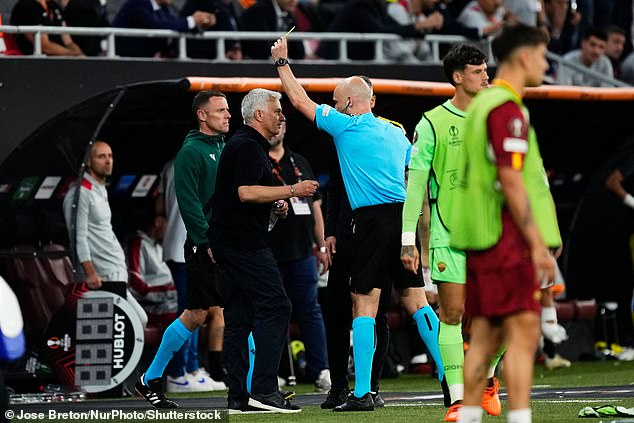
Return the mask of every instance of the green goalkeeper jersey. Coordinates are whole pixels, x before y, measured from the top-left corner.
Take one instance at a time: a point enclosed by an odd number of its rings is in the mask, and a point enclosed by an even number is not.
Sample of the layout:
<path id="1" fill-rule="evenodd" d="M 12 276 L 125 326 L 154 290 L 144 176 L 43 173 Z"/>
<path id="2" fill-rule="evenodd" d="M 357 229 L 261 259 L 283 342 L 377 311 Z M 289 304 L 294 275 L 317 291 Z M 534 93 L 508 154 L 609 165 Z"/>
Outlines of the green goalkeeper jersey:
<path id="1" fill-rule="evenodd" d="M 403 213 L 403 245 L 414 245 L 409 240 L 413 239 L 421 208 L 426 187 L 429 196 L 431 212 L 430 221 L 430 248 L 449 247 L 450 243 L 449 231 L 444 216 L 451 204 L 451 194 L 454 189 L 458 172 L 454 158 L 454 152 L 459 149 L 463 141 L 464 123 L 466 114 L 448 101 L 425 113 L 416 127 L 417 138 L 412 151 L 412 156 L 409 168 L 409 174 L 406 200 Z"/>

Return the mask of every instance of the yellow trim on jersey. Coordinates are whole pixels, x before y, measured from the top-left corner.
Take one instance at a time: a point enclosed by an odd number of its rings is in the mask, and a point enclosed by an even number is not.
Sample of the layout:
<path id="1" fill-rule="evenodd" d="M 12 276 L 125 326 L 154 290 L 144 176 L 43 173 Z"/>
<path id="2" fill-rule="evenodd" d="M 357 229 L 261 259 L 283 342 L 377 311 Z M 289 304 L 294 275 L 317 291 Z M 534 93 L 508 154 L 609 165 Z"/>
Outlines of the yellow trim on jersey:
<path id="1" fill-rule="evenodd" d="M 404 135 L 406 135 L 406 131 L 404 127 L 401 123 L 391 120 L 381 116 L 377 116 L 378 118 L 382 120 L 390 123 L 398 127 L 402 130 Z"/>

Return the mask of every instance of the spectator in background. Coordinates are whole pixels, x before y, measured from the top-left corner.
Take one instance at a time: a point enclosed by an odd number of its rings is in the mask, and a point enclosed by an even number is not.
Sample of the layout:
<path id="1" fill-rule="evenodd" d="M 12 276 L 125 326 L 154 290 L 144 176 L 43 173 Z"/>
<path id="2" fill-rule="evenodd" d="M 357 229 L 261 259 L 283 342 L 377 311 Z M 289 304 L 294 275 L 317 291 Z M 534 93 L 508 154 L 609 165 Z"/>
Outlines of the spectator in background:
<path id="1" fill-rule="evenodd" d="M 518 22 L 530 26 L 539 26 L 542 22 L 541 16 L 543 9 L 542 0 L 503 0 L 503 5 L 506 11 L 509 12 L 516 17 Z"/>
<path id="2" fill-rule="evenodd" d="M 442 25 L 441 17 L 434 18 L 434 25 L 420 21 L 403 25 L 396 22 L 388 14 L 385 0 L 349 0 L 327 30 L 331 32 L 386 33 L 398 34 L 406 38 L 423 38 L 425 33 L 431 31 L 433 26 Z M 374 60 L 374 42 L 348 42 L 348 58 L 355 60 Z M 339 55 L 338 42 L 325 42 L 321 41 L 315 55 L 325 59 L 337 59 Z"/>
<path id="3" fill-rule="evenodd" d="M 505 22 L 514 22 L 515 18 L 511 15 L 507 13 L 503 6 L 503 0 L 474 0 L 467 4 L 461 13 L 458 17 L 458 22 L 469 28 L 475 28 L 479 31 L 480 37 L 486 37 L 495 34 L 501 30 Z"/>
<path id="4" fill-rule="evenodd" d="M 243 10 L 241 5 L 235 0 L 187 0 L 181 10 L 179 16 L 184 17 L 192 15 L 198 10 L 210 13 L 216 16 L 216 24 L 205 31 L 239 31 L 239 26 L 238 22 Z M 187 51 L 189 57 L 194 58 L 217 59 L 216 40 L 193 40 L 189 39 L 187 42 Z M 225 40 L 225 57 L 231 60 L 242 60 L 242 51 L 240 41 L 236 40 Z"/>
<path id="5" fill-rule="evenodd" d="M 605 54 L 612 64 L 614 78 L 620 79 L 621 62 L 623 58 L 623 54 L 626 41 L 626 33 L 622 28 L 613 25 L 608 27 L 606 30 L 607 36 L 607 42 L 605 52 Z"/>
<path id="6" fill-rule="evenodd" d="M 622 63 L 620 69 L 621 74 L 620 77 L 622 80 L 634 86 L 634 52 L 630 53 Z"/>
<path id="7" fill-rule="evenodd" d="M 129 274 L 130 291 L 147 312 L 149 322 L 165 326 L 172 322 L 176 316 L 177 306 L 177 292 L 168 266 L 163 260 L 163 250 L 161 244 L 165 235 L 166 221 L 162 216 L 157 216 L 153 212 L 146 211 L 140 224 L 141 228 L 129 239 L 126 252 Z"/>
<path id="8" fill-rule="evenodd" d="M 269 242 L 278 266 L 287 293 L 292 303 L 292 319 L 299 323 L 302 339 L 306 348 L 306 376 L 321 392 L 327 392 L 331 386 L 324 323 L 321 308 L 318 302 L 318 269 L 323 275 L 328 269 L 329 263 L 326 251 L 324 235 L 324 222 L 321 207 L 321 196 L 318 190 L 312 198 L 291 197 L 287 219 L 279 220 L 269 233 Z M 316 179 L 307 160 L 284 145 L 284 139 L 286 132 L 286 122 L 283 122 L 280 133 L 271 138 L 271 147 L 269 155 L 273 171 L 275 184 L 285 186 L 300 182 L 305 179 Z M 314 243 L 318 249 L 316 258 L 313 250 Z"/>
<path id="9" fill-rule="evenodd" d="M 128 271 L 124 252 L 113 230 L 111 222 L 111 213 L 106 186 L 106 179 L 112 175 L 113 161 L 112 151 L 109 145 L 102 141 L 95 141 L 91 147 L 86 165 L 87 170 L 84 174 L 80 185 L 75 185 L 69 189 L 64 199 L 63 206 L 64 216 L 70 239 L 81 267 L 78 271 L 78 277 L 86 284 L 89 289 L 100 289 L 105 282 L 128 282 Z M 128 295 L 127 300 L 133 307 L 137 313 L 144 327 L 148 324 L 147 314 L 132 295 Z M 77 203 L 75 204 L 76 190 L 79 190 Z"/>
<path id="10" fill-rule="evenodd" d="M 50 0 L 19 0 L 13 7 L 10 20 L 11 25 L 65 26 L 66 24 L 63 18 L 63 13 L 57 2 Z M 83 56 L 83 53 L 79 46 L 75 43 L 70 35 L 66 34 L 59 35 L 55 34 L 49 35 L 44 32 L 41 36 L 42 53 L 51 56 Z M 30 55 L 34 53 L 34 34 L 15 34 L 14 36 L 17 47 L 23 54 Z"/>
<path id="11" fill-rule="evenodd" d="M 413 0 L 409 2 L 390 1 L 387 6 L 387 13 L 394 21 L 401 25 L 416 24 L 414 23 L 421 21 L 425 31 L 431 32 L 440 30 L 444 24 L 444 17 L 439 11 L 434 10 L 438 0 Z M 384 53 L 387 58 L 401 62 L 416 62 L 428 59 L 431 53 L 429 45 L 423 41 L 415 40 L 403 40 L 388 42 L 384 43 Z"/>
<path id="12" fill-rule="evenodd" d="M 579 12 L 575 10 L 571 11 L 569 0 L 544 0 L 545 23 L 549 32 L 550 38 L 548 46 L 548 50 L 556 54 L 563 55 L 572 49 L 572 41 L 574 29 L 580 22 L 581 16 Z"/>
<path id="13" fill-rule="evenodd" d="M 297 24 L 294 15 L 297 6 L 298 0 L 257 0 L 257 2 L 243 12 L 241 19 L 242 23 L 241 30 L 246 31 L 276 31 L 284 34 Z M 251 40 L 243 40 L 242 45 L 243 53 L 245 58 L 254 59 L 267 59 L 271 56 L 268 52 L 273 40 L 269 41 Z M 305 55 L 304 45 L 302 41 L 293 41 L 289 43 L 289 58 L 296 59 L 304 59 Z"/>
<path id="14" fill-rule="evenodd" d="M 73 27 L 106 27 L 110 26 L 107 17 L 106 0 L 70 0 L 64 9 L 64 18 L 68 26 Z M 101 42 L 104 37 L 98 36 L 75 36 L 75 42 L 87 56 L 97 56 L 102 53 Z"/>
<path id="15" fill-rule="evenodd" d="M 564 59 L 585 67 L 608 77 L 613 77 L 613 69 L 610 60 L 606 57 L 605 52 L 607 44 L 607 36 L 605 31 L 595 27 L 591 27 L 586 32 L 581 43 L 581 49 L 572 51 L 563 56 Z M 557 72 L 557 83 L 562 85 L 591 86 L 598 87 L 611 85 L 600 81 L 593 77 L 561 65 Z"/>
<path id="16" fill-rule="evenodd" d="M 216 25 L 216 16 L 211 13 L 196 10 L 192 15 L 185 17 L 176 17 L 169 8 L 172 0 L 126 0 L 120 8 L 113 21 L 113 26 L 121 28 L 162 29 L 167 29 L 184 32 L 208 28 Z M 169 42 L 165 39 L 153 38 L 118 37 L 116 43 L 117 54 L 121 56 L 142 57 L 167 57 L 175 54 L 169 51 Z"/>

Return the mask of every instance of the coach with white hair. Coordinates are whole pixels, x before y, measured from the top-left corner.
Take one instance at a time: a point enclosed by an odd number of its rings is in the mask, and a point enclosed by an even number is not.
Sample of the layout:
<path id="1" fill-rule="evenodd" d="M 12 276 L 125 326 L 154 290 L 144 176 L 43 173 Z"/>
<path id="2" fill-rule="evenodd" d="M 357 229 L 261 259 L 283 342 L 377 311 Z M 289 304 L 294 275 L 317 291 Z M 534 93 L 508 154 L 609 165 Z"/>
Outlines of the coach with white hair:
<path id="1" fill-rule="evenodd" d="M 282 398 L 278 390 L 277 375 L 282 349 L 285 342 L 291 310 L 291 303 L 283 287 L 283 283 L 273 255 L 267 244 L 267 235 L 271 213 L 284 219 L 288 212 L 288 203 L 284 200 L 293 197 L 312 197 L 318 187 L 317 181 L 307 180 L 288 186 L 273 186 L 273 176 L 268 157 L 271 138 L 280 132 L 284 118 L 280 103 L 281 93 L 262 89 L 253 89 L 242 100 L 241 110 L 245 125 L 227 142 L 218 167 L 212 224 L 212 250 L 217 266 L 225 302 L 224 364 L 227 371 L 228 408 L 240 411 L 259 409 L 287 413 L 302 411 Z M 257 352 L 253 368 L 251 395 L 247 390 L 248 357 L 247 338 L 252 330 Z"/>

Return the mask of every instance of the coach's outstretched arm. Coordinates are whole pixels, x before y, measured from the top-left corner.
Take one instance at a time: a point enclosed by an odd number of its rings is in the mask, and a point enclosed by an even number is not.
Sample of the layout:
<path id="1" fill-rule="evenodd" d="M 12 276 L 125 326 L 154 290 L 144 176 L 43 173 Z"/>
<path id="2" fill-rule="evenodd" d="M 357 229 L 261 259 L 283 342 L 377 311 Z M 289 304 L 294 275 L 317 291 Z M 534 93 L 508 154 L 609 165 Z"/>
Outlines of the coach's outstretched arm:
<path id="1" fill-rule="evenodd" d="M 275 43 L 271 49 L 271 54 L 275 62 L 284 90 L 288 96 L 293 106 L 313 122 L 315 118 L 317 104 L 310 99 L 304 89 L 299 83 L 292 72 L 287 60 L 288 56 L 287 40 L 286 37 L 281 37 Z"/>

